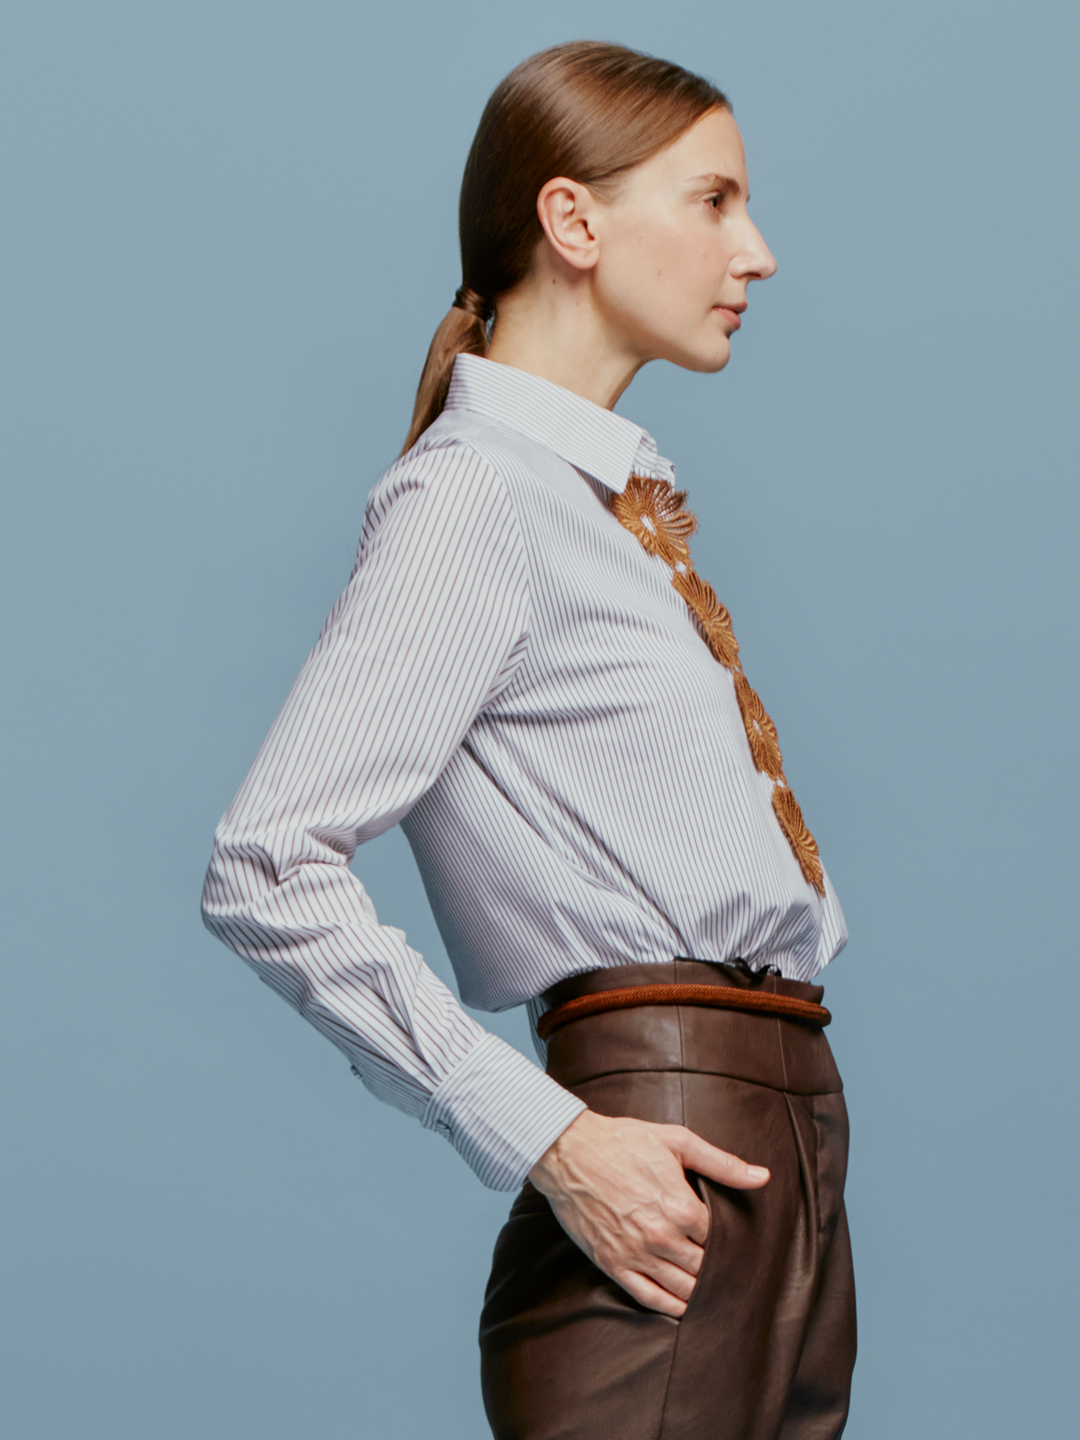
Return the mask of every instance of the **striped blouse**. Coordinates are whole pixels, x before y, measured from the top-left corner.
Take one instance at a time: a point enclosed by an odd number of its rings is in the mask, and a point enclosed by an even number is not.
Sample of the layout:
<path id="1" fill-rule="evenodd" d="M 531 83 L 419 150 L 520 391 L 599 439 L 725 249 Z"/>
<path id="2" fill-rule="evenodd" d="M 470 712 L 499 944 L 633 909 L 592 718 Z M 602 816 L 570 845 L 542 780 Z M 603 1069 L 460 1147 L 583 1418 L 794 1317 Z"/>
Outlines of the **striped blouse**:
<path id="1" fill-rule="evenodd" d="M 465 354 L 457 359 L 445 411 L 370 493 L 353 574 L 218 829 L 202 900 L 205 923 L 340 1049 L 369 1089 L 448 1137 L 487 1186 L 511 1190 L 583 1106 L 536 1065 L 469 1017 L 397 928 L 380 925 L 371 899 L 349 867 L 357 846 L 400 822 L 409 840 L 466 1003 L 486 1011 L 528 1002 L 535 1023 L 541 991 L 575 972 L 677 956 L 776 964 L 789 978 L 812 978 L 846 943 L 843 915 L 826 876 L 823 898 L 805 881 L 771 808 L 773 782 L 754 767 L 728 669 L 714 661 L 670 580 L 671 570 L 620 525 L 605 501 L 635 473 L 672 481 L 673 471 L 641 428 L 541 378 Z"/>

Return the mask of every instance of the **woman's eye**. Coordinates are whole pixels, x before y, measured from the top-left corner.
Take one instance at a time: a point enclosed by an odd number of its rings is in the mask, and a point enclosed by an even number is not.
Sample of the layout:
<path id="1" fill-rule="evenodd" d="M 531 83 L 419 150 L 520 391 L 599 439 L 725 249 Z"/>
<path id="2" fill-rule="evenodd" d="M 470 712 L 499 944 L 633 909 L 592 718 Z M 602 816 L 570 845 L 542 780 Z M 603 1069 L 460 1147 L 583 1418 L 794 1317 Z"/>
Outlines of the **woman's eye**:
<path id="1" fill-rule="evenodd" d="M 708 197 L 707 203 L 716 210 L 720 210 L 723 203 L 723 196 L 719 195 L 716 195 Z"/>

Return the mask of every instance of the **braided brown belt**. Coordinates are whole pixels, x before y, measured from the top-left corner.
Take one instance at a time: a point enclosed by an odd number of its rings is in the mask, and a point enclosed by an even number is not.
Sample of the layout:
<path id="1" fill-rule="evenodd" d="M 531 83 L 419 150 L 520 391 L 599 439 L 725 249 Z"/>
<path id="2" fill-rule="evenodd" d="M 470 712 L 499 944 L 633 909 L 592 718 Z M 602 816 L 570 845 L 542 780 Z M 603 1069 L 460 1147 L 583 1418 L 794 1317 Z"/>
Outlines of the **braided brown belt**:
<path id="1" fill-rule="evenodd" d="M 818 1027 L 828 1026 L 832 1017 L 827 1008 L 816 1003 L 766 991 L 748 990 L 735 987 L 692 984 L 655 984 L 632 986 L 578 996 L 544 1013 L 537 1023 L 538 1034 L 543 1040 L 571 1021 L 605 1011 L 638 1006 L 673 1005 L 693 1005 L 742 1010 L 762 1014 L 771 1014 Z"/>

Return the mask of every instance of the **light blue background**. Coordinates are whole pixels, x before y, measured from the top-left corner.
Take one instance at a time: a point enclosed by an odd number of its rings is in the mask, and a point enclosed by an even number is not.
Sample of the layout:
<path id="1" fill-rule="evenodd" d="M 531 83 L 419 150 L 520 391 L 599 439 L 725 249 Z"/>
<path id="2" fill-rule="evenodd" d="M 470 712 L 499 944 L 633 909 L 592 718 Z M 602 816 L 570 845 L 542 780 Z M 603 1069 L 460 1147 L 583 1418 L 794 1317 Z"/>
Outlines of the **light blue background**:
<path id="1" fill-rule="evenodd" d="M 15 1440 L 297 1440 L 316 1435 L 471 1440 L 482 1435 L 474 1333 L 492 1240 L 509 1200 L 484 1190 L 445 1143 L 370 1099 L 335 1051 L 202 930 L 196 906 L 212 832 L 348 572 L 369 487 L 399 448 L 425 347 L 457 284 L 456 193 L 466 148 L 487 93 L 520 57 L 563 38 L 617 38 L 705 71 L 730 92 L 747 141 L 757 220 L 780 261 L 777 278 L 755 288 L 730 369 L 718 378 L 647 371 L 621 402 L 675 460 L 702 524 L 694 556 L 732 609 L 751 675 L 778 723 L 792 780 L 843 898 L 853 942 L 825 977 L 855 1130 L 849 1196 L 861 1296 L 861 1352 L 849 1435 L 858 1440 L 982 1440 L 1075 1434 L 1077 1130 L 1077 362 L 1076 10 L 1061 3 L 577 3 L 366 6 L 319 0 L 7 3 L 0 26 L 3 261 L 4 660 L 3 1317 L 0 1430 Z M 406 845 L 394 832 L 356 860 L 381 914 L 448 971 Z M 494 1027 L 523 1043 L 519 1016 Z"/>

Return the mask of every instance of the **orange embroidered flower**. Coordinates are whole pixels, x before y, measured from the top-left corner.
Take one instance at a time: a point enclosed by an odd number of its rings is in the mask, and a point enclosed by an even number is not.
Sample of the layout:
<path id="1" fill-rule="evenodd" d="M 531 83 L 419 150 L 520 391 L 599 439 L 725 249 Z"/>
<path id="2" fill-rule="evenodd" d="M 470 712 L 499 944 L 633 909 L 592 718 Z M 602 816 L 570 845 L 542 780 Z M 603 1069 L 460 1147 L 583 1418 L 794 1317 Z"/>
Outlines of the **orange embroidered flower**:
<path id="1" fill-rule="evenodd" d="M 691 568 L 674 574 L 672 584 L 696 616 L 711 650 L 716 659 L 729 668 L 737 670 L 739 649 L 728 610 L 718 599 L 712 587 Z"/>
<path id="2" fill-rule="evenodd" d="M 782 759 L 776 727 L 767 713 L 759 697 L 750 685 L 743 673 L 739 671 L 735 676 L 735 691 L 754 762 L 758 770 L 775 780 L 782 778 Z"/>
<path id="3" fill-rule="evenodd" d="M 816 841 L 806 826 L 801 810 L 792 792 L 786 786 L 778 785 L 773 792 L 772 806 L 805 879 L 824 895 L 824 874 Z"/>
<path id="4" fill-rule="evenodd" d="M 609 503 L 619 522 L 632 533 L 649 553 L 659 556 L 672 565 L 679 561 L 689 564 L 689 537 L 696 527 L 696 517 L 685 509 L 686 493 L 674 490 L 666 481 L 633 475 L 622 494 L 612 493 Z"/>
<path id="5" fill-rule="evenodd" d="M 783 776 L 782 759 L 776 728 L 741 669 L 738 645 L 727 608 L 719 601 L 711 586 L 697 575 L 691 563 L 688 540 L 696 527 L 696 519 L 685 507 L 686 495 L 662 481 L 634 474 L 622 494 L 612 494 L 609 503 L 619 522 L 638 539 L 648 553 L 659 556 L 673 568 L 671 583 L 693 613 L 715 658 L 734 673 L 736 696 L 756 769 L 774 781 L 772 807 L 806 881 L 824 896 L 824 875 L 816 842 L 806 826 L 799 807 Z"/>

